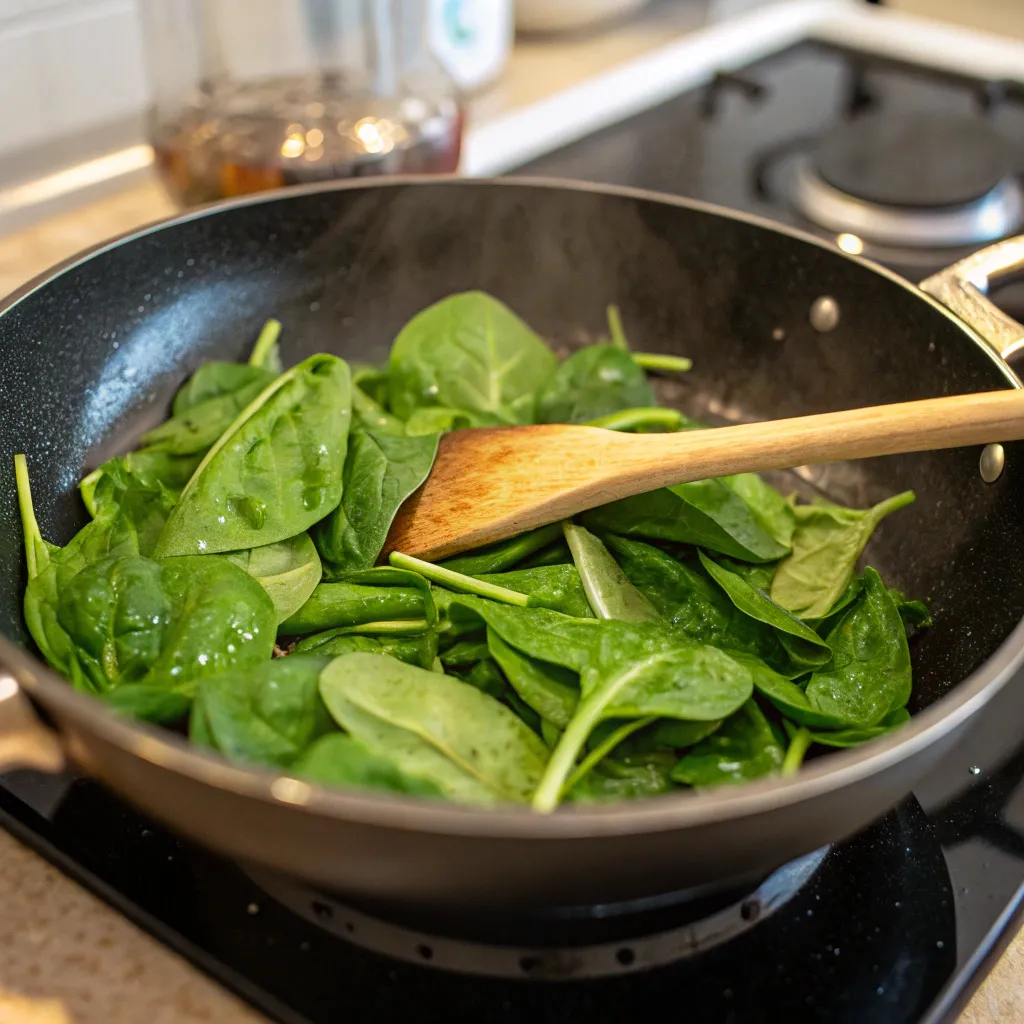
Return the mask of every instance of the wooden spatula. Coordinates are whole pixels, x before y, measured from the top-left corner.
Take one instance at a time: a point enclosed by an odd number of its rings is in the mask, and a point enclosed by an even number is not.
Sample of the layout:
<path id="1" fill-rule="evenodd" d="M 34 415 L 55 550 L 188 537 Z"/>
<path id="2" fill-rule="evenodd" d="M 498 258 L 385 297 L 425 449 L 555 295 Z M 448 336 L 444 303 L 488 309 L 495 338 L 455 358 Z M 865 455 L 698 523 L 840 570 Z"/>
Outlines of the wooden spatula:
<path id="1" fill-rule="evenodd" d="M 443 437 L 429 479 L 401 507 L 390 530 L 384 554 L 395 550 L 429 560 L 437 560 L 541 526 L 608 502 L 673 484 L 724 475 L 1024 438 L 1024 390 L 1003 390 L 858 409 L 797 418 L 667 434 L 630 434 L 586 426 L 542 425 L 458 430 Z"/>

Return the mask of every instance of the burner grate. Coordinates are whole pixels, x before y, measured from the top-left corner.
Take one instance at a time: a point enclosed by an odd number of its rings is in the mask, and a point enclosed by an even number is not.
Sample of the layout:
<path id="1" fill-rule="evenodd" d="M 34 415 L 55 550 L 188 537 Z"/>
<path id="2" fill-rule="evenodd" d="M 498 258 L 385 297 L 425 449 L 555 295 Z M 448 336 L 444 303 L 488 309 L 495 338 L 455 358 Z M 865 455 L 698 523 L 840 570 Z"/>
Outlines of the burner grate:
<path id="1" fill-rule="evenodd" d="M 271 898 L 327 931 L 365 949 L 397 959 L 450 972 L 480 976 L 555 981 L 616 977 L 663 967 L 718 947 L 745 933 L 786 905 L 813 878 L 829 852 L 824 848 L 781 867 L 755 889 L 692 921 L 685 898 L 672 909 L 685 922 L 666 927 L 663 907 L 613 914 L 608 907 L 594 908 L 587 917 L 574 908 L 580 942 L 565 942 L 565 928 L 552 928 L 550 917 L 540 916 L 533 919 L 534 943 L 503 941 L 501 918 L 490 915 L 478 918 L 477 935 L 470 937 L 441 934 L 422 922 L 423 914 L 411 924 L 405 914 L 382 916 L 355 907 L 294 880 L 253 868 L 248 874 Z M 617 936 L 600 942 L 586 941 L 585 936 L 594 934 L 594 920 L 599 918 L 604 922 L 615 919 Z M 471 918 L 461 917 L 459 926 L 464 930 Z M 658 930 L 648 933 L 653 917 Z M 551 943 L 552 932 L 561 938 L 555 945 Z"/>

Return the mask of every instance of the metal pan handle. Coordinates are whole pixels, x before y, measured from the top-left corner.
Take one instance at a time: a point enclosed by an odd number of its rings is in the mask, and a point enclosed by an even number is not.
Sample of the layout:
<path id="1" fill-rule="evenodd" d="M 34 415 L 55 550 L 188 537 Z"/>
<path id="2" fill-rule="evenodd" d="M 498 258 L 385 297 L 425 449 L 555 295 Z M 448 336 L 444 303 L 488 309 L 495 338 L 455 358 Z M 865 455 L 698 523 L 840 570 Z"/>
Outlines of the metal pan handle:
<path id="1" fill-rule="evenodd" d="M 1005 360 L 1024 347 L 1024 326 L 997 308 L 987 296 L 990 286 L 1000 279 L 1024 271 L 1024 234 L 991 245 L 922 281 L 919 287 L 935 298 L 970 327 Z"/>
<path id="2" fill-rule="evenodd" d="M 56 733 L 43 724 L 35 713 L 29 700 L 12 676 L 0 670 L 0 770 L 19 768 L 31 768 L 47 772 L 59 772 L 65 765 L 65 757 Z"/>

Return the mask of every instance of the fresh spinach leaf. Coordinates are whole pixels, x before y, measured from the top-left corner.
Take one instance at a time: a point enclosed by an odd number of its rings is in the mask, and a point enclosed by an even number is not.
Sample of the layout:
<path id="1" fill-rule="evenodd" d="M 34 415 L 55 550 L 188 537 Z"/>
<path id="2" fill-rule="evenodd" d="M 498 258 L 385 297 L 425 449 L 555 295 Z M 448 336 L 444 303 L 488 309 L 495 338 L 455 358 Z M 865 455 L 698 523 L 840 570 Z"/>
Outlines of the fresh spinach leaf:
<path id="1" fill-rule="evenodd" d="M 322 567 L 316 548 L 308 534 L 302 533 L 283 541 L 238 552 L 228 552 L 226 557 L 244 570 L 261 585 L 273 601 L 279 624 L 297 612 L 304 605 L 320 582 Z"/>
<path id="2" fill-rule="evenodd" d="M 102 473 L 92 482 L 86 503 L 93 518 L 112 522 L 119 517 L 124 526 L 130 526 L 137 538 L 137 553 L 148 556 L 152 553 L 178 495 L 157 480 L 147 481 L 132 470 L 126 458 L 115 458 L 104 464 Z"/>
<path id="3" fill-rule="evenodd" d="M 662 760 L 633 765 L 621 764 L 611 758 L 606 758 L 595 770 L 588 773 L 565 797 L 569 802 L 582 804 L 611 802 L 632 799 L 644 799 L 662 795 L 669 792 L 674 788 L 670 778 L 671 760 Z"/>
<path id="4" fill-rule="evenodd" d="M 138 553 L 137 534 L 115 504 L 104 504 L 101 515 L 87 524 L 63 549 L 43 539 L 35 514 L 26 459 L 19 453 L 14 460 L 19 508 L 22 522 L 28 577 L 23 606 L 26 624 L 30 634 L 49 664 L 68 678 L 75 687 L 87 691 L 102 690 L 104 680 L 92 681 L 81 663 L 75 643 L 59 620 L 58 613 L 61 597 L 76 574 L 90 564 L 113 557 Z"/>
<path id="5" fill-rule="evenodd" d="M 607 622 L 591 618 L 576 618 L 545 608 L 521 608 L 488 600 L 471 595 L 464 595 L 438 590 L 435 594 L 439 611 L 445 619 L 445 626 L 456 614 L 462 618 L 462 632 L 472 631 L 484 624 L 508 644 L 532 657 L 579 672 L 585 667 L 600 639 Z"/>
<path id="6" fill-rule="evenodd" d="M 319 694 L 319 675 L 332 659 L 307 655 L 293 655 L 274 659 L 244 670 L 227 672 L 203 679 L 197 689 L 191 724 L 196 733 L 192 738 L 219 751 L 231 760 L 284 767 L 291 765 L 316 739 L 334 730 L 335 726 Z"/>
<path id="7" fill-rule="evenodd" d="M 654 393 L 643 370 L 638 367 L 629 353 L 612 344 L 596 344 L 577 350 L 558 366 L 541 387 L 537 396 L 536 421 L 540 423 L 583 423 L 624 409 L 655 405 Z"/>
<path id="8" fill-rule="evenodd" d="M 339 581 L 319 583 L 306 602 L 278 627 L 280 635 L 299 635 L 383 620 L 426 619 L 429 605 L 422 588 L 408 585 L 372 585 Z"/>
<path id="9" fill-rule="evenodd" d="M 569 669 L 531 657 L 508 644 L 492 629 L 487 630 L 487 646 L 490 653 L 521 700 L 544 720 L 563 730 L 569 723 L 579 700 L 579 676 Z"/>
<path id="10" fill-rule="evenodd" d="M 193 405 L 143 435 L 141 442 L 143 448 L 180 456 L 205 454 L 243 411 L 275 378 L 273 374 L 263 369 L 232 364 L 221 364 L 239 370 L 248 371 L 249 381 L 237 389 L 220 394 Z"/>
<path id="11" fill-rule="evenodd" d="M 735 607 L 748 616 L 769 626 L 778 633 L 780 640 L 792 659 L 798 666 L 809 668 L 822 666 L 830 660 L 832 653 L 827 643 L 820 638 L 816 632 L 787 611 L 776 604 L 763 592 L 756 589 L 740 576 L 717 564 L 702 552 L 697 552 L 702 566 L 721 587 Z"/>
<path id="12" fill-rule="evenodd" d="M 350 383 L 347 365 L 335 356 L 315 355 L 280 376 L 255 399 L 210 449 L 187 484 L 160 537 L 155 553 L 162 556 L 240 550 L 284 540 L 305 531 L 339 505 L 350 415 Z"/>
<path id="13" fill-rule="evenodd" d="M 905 708 L 899 708 L 887 714 L 877 725 L 863 728 L 849 728 L 830 731 L 810 731 L 809 736 L 812 743 L 835 748 L 846 748 L 855 747 L 889 733 L 910 721 L 910 715 Z M 795 728 L 787 724 L 787 730 L 792 735 L 796 732 Z"/>
<path id="14" fill-rule="evenodd" d="M 439 563 L 442 567 L 467 575 L 477 575 L 503 572 L 514 568 L 523 560 L 554 542 L 562 539 L 561 524 L 555 523 L 514 537 Z"/>
<path id="15" fill-rule="evenodd" d="M 639 541 L 608 535 L 605 539 L 626 574 L 637 588 L 647 597 L 664 618 L 694 640 L 730 650 L 746 651 L 774 662 L 788 662 L 788 656 L 771 628 L 739 611 L 698 563 L 691 564 L 680 562 L 664 551 Z"/>
<path id="16" fill-rule="evenodd" d="M 459 641 L 439 654 L 442 665 L 448 668 L 469 667 L 481 660 L 490 657 L 490 651 L 486 640 L 475 639 Z"/>
<path id="17" fill-rule="evenodd" d="M 801 687 L 774 670 L 758 657 L 745 652 L 729 650 L 730 657 L 744 665 L 751 673 L 755 689 L 770 701 L 786 717 L 802 725 L 822 729 L 841 729 L 847 725 L 845 719 L 818 710 L 809 700 Z"/>
<path id="18" fill-rule="evenodd" d="M 356 652 L 335 660 L 320 675 L 320 691 L 326 705 L 338 724 L 375 753 L 384 753 L 403 771 L 434 781 L 448 797 L 486 803 L 496 800 L 528 802 L 543 770 L 548 751 L 538 737 L 507 707 L 470 685 L 384 657 Z"/>
<path id="19" fill-rule="evenodd" d="M 796 516 L 790 503 L 773 487 L 757 474 L 750 473 L 732 475 L 720 478 L 725 485 L 742 499 L 758 522 L 775 541 L 779 546 L 787 551 L 791 550 L 796 521 Z"/>
<path id="20" fill-rule="evenodd" d="M 336 509 L 313 528 L 313 536 L 322 557 L 340 571 L 372 568 L 382 550 L 390 527 L 400 506 L 426 479 L 436 457 L 439 435 L 432 434 L 410 437 L 358 430 L 350 440 L 343 476 L 342 500 Z"/>
<path id="21" fill-rule="evenodd" d="M 581 699 L 550 760 L 534 797 L 533 807 L 545 813 L 555 808 L 564 785 L 593 728 L 607 718 L 667 717 L 708 722 L 728 717 L 752 695 L 751 672 L 724 653 L 712 647 L 681 639 L 660 623 L 622 623 L 610 619 L 602 622 L 600 641 L 581 674 Z"/>
<path id="22" fill-rule="evenodd" d="M 462 680 L 477 689 L 495 698 L 502 698 L 507 689 L 506 681 L 500 670 L 494 661 L 489 657 L 481 660 L 475 664 L 469 672 L 461 675 Z"/>
<path id="23" fill-rule="evenodd" d="M 798 505 L 793 508 L 796 519 L 792 553 L 780 563 L 773 578 L 771 592 L 772 599 L 801 618 L 812 619 L 824 617 L 840 597 L 853 575 L 857 561 L 876 527 L 885 516 L 911 503 L 915 499 L 912 490 L 894 496 L 867 510 L 851 509 L 820 500 L 810 505 Z"/>
<path id="24" fill-rule="evenodd" d="M 542 339 L 500 301 L 482 292 L 474 291 L 453 295 L 421 311 L 401 330 L 392 347 L 389 365 L 389 400 L 392 413 L 408 420 L 418 408 L 443 407 L 465 413 L 474 426 L 533 422 L 536 386 L 553 372 L 558 361 Z"/>
<path id="25" fill-rule="evenodd" d="M 259 584 L 227 559 L 190 556 L 159 560 L 130 555 L 111 558 L 86 566 L 69 580 L 59 595 L 56 618 L 74 645 L 78 660 L 97 691 L 103 692 L 123 684 L 140 683 L 177 689 L 202 677 L 235 668 L 244 669 L 271 658 L 276 620 L 273 604 Z"/>
<path id="26" fill-rule="evenodd" d="M 866 568 L 863 577 L 864 592 L 860 598 L 842 617 L 827 638 L 834 655 L 829 665 L 814 673 L 806 689 L 807 698 L 813 708 L 852 727 L 867 728 L 877 725 L 888 713 L 906 705 L 911 691 L 911 663 L 905 630 L 895 603 L 874 568 Z"/>
<path id="27" fill-rule="evenodd" d="M 354 787 L 422 797 L 440 797 L 444 795 L 440 787 L 430 780 L 405 772 L 389 758 L 373 751 L 356 739 L 339 733 L 333 733 L 316 740 L 290 768 L 295 776 L 342 788 Z"/>
<path id="28" fill-rule="evenodd" d="M 201 365 L 192 376 L 178 391 L 172 407 L 172 417 L 176 417 L 211 399 L 232 394 L 254 383 L 259 383 L 265 388 L 281 371 L 281 361 L 277 342 L 281 331 L 280 321 L 272 319 L 266 322 L 258 337 L 252 353 L 247 364 L 223 361 L 210 361 Z"/>
<path id="29" fill-rule="evenodd" d="M 930 627 L 934 624 L 933 618 L 924 601 L 908 599 L 900 590 L 890 589 L 890 594 L 908 631 Z"/>
<path id="30" fill-rule="evenodd" d="M 700 742 L 677 763 L 671 774 L 673 780 L 693 787 L 704 787 L 727 783 L 736 783 L 778 774 L 781 770 L 785 752 L 772 731 L 767 720 L 755 701 L 751 699 L 725 721 L 717 731 Z"/>
<path id="31" fill-rule="evenodd" d="M 762 522 L 763 513 L 755 512 L 724 478 L 690 482 L 619 500 L 583 513 L 579 521 L 597 534 L 613 533 L 623 536 L 692 544 L 745 561 L 754 562 L 771 562 L 783 557 L 789 551 Z"/>
<path id="32" fill-rule="evenodd" d="M 399 660 L 428 669 L 432 668 L 437 652 L 437 632 L 431 629 L 415 628 L 409 623 L 409 633 L 390 632 L 359 633 L 352 630 L 377 627 L 382 624 L 369 623 L 364 626 L 337 628 L 308 636 L 297 643 L 290 654 L 314 654 L 331 658 L 359 651 L 388 655 Z M 417 620 L 417 627 L 425 626 L 425 620 Z"/>
<path id="33" fill-rule="evenodd" d="M 584 618 L 592 615 L 583 584 L 575 567 L 569 563 L 549 566 L 512 570 L 500 573 L 484 573 L 477 575 L 477 579 L 529 596 L 532 606 L 549 608 L 571 616 Z"/>
<path id="34" fill-rule="evenodd" d="M 563 524 L 564 534 L 590 606 L 597 618 L 625 621 L 644 621 L 659 619 L 659 613 L 651 602 L 635 587 L 602 542 L 585 528 L 567 522 Z"/>
<path id="35" fill-rule="evenodd" d="M 692 746 L 715 732 L 722 725 L 722 720 L 700 722 L 663 719 L 657 722 L 648 731 L 652 746 L 672 748 L 677 750 Z"/>

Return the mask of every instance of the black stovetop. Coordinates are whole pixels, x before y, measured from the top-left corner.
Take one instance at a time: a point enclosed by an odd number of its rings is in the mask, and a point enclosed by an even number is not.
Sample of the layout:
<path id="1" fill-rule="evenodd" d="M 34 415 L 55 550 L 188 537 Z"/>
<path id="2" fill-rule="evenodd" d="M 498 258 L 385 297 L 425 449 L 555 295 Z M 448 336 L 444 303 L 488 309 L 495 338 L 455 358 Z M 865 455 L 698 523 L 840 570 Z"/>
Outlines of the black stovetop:
<path id="1" fill-rule="evenodd" d="M 421 913 L 414 920 L 376 908 L 345 908 L 338 899 L 296 890 L 285 882 L 261 886 L 239 868 L 169 834 L 90 781 L 17 773 L 0 777 L 0 823 L 167 944 L 277 1020 L 317 1024 L 344 1019 L 366 1022 L 418 1019 L 448 1021 L 613 1022 L 649 1019 L 671 1007 L 694 1021 L 741 1022 L 767 1020 L 889 1023 L 950 1021 L 1018 924 L 1024 894 L 1024 683 L 1018 678 L 979 716 L 972 731 L 905 803 L 860 836 L 766 881 L 758 890 L 609 916 L 606 909 L 552 920 L 446 922 Z M 736 79 L 679 98 L 528 165 L 524 172 L 628 184 L 692 196 L 810 228 L 780 190 L 787 161 L 856 109 L 939 110 L 991 121 L 1012 143 L 1018 168 L 1024 167 L 1024 112 L 1002 99 L 1007 90 L 942 79 L 817 47 L 803 47 L 754 66 Z M 918 252 L 908 273 L 924 276 L 955 253 Z M 793 892 L 785 888 L 802 870 L 810 877 Z M 562 981 L 536 980 L 538 974 L 560 973 Z M 607 976 L 581 978 L 599 968 Z"/>

